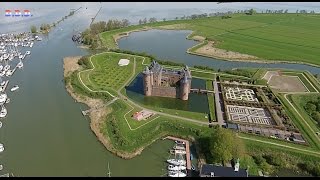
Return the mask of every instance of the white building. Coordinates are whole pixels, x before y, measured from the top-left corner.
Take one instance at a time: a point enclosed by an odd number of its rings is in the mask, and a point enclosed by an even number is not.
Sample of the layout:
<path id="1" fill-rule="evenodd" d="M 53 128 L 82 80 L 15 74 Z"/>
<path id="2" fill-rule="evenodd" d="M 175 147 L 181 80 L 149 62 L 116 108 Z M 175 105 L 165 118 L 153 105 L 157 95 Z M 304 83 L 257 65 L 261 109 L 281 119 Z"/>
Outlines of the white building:
<path id="1" fill-rule="evenodd" d="M 118 63 L 119 66 L 127 66 L 130 62 L 130 60 L 126 59 L 120 59 Z"/>

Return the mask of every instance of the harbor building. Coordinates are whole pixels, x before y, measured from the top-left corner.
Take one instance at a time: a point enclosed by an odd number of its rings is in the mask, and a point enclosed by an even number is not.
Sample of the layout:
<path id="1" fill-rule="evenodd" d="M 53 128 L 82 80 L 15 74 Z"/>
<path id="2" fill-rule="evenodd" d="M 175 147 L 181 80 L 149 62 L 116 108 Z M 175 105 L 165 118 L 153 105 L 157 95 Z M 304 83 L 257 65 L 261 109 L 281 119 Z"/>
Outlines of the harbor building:
<path id="1" fill-rule="evenodd" d="M 165 97 L 178 98 L 184 100 L 188 100 L 189 95 L 191 86 L 191 81 L 192 79 L 191 72 L 187 66 L 180 70 L 165 69 L 159 64 L 154 60 L 149 67 L 147 65 L 143 73 L 143 82 L 144 92 L 145 96 L 156 96 Z"/>

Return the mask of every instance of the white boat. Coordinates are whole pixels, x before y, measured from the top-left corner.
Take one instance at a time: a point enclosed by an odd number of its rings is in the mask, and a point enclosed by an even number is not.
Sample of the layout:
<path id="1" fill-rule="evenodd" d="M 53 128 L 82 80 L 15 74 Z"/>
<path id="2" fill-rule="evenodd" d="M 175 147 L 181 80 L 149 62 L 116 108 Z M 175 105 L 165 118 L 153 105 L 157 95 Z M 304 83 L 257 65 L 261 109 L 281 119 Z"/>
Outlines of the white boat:
<path id="1" fill-rule="evenodd" d="M 184 173 L 180 171 L 169 171 L 168 174 L 169 177 L 186 177 L 186 173 Z"/>
<path id="2" fill-rule="evenodd" d="M 175 153 L 178 154 L 186 154 L 186 151 L 182 150 L 177 150 L 176 148 Z"/>
<path id="3" fill-rule="evenodd" d="M 1 142 L 0 144 L 0 152 L 3 152 L 4 150 L 4 146 Z"/>
<path id="4" fill-rule="evenodd" d="M 3 70 L 4 71 L 6 71 L 10 69 L 10 65 L 6 65 Z"/>
<path id="5" fill-rule="evenodd" d="M 10 98 L 7 98 L 6 103 L 7 105 L 10 101 Z"/>
<path id="6" fill-rule="evenodd" d="M 175 141 L 176 144 L 183 145 L 186 143 L 182 141 Z"/>
<path id="7" fill-rule="evenodd" d="M 185 147 L 176 145 L 174 147 L 175 150 L 185 150 Z"/>
<path id="8" fill-rule="evenodd" d="M 26 51 L 26 54 L 29 55 L 32 53 L 30 51 Z"/>
<path id="9" fill-rule="evenodd" d="M 170 159 L 168 159 L 167 162 L 173 165 L 179 166 L 187 164 L 186 163 L 186 161 L 184 160 Z"/>
<path id="10" fill-rule="evenodd" d="M 19 59 L 22 59 L 23 57 L 23 55 L 21 53 L 19 56 Z"/>
<path id="11" fill-rule="evenodd" d="M 32 41 L 30 44 L 31 49 L 32 48 L 34 43 Z"/>
<path id="12" fill-rule="evenodd" d="M 7 78 L 8 77 L 12 75 L 12 71 L 10 70 L 9 69 L 6 73 Z"/>
<path id="13" fill-rule="evenodd" d="M 0 73 L 0 77 L 3 77 L 5 75 L 5 71 L 1 71 Z"/>
<path id="14" fill-rule="evenodd" d="M 0 94 L 0 104 L 2 104 L 6 102 L 7 98 L 7 94 Z"/>
<path id="15" fill-rule="evenodd" d="M 11 92 L 15 91 L 19 89 L 19 87 L 20 86 L 16 85 L 11 88 Z"/>
<path id="16" fill-rule="evenodd" d="M 186 166 L 179 166 L 169 165 L 168 168 L 169 171 L 177 171 L 186 170 Z"/>
<path id="17" fill-rule="evenodd" d="M 0 164 L 0 171 L 3 170 L 3 166 L 4 165 Z"/>
<path id="18" fill-rule="evenodd" d="M 0 65 L 0 71 L 4 70 L 3 69 L 3 65 Z"/>
<path id="19" fill-rule="evenodd" d="M 22 68 L 23 67 L 23 63 L 21 62 L 20 61 L 17 65 L 18 68 Z"/>
<path id="20" fill-rule="evenodd" d="M 0 118 L 2 118 L 6 117 L 7 113 L 7 110 L 3 105 L 2 108 L 0 112 Z"/>
<path id="21" fill-rule="evenodd" d="M 2 122 L 0 120 L 0 129 L 2 126 Z"/>

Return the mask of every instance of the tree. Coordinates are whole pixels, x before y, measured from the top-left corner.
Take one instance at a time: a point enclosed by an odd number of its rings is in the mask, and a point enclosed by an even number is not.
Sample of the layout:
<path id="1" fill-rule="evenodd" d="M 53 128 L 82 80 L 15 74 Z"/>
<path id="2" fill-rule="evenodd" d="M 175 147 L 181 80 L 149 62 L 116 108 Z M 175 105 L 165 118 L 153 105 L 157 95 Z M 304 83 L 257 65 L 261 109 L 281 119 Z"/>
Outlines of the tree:
<path id="1" fill-rule="evenodd" d="M 31 33 L 36 33 L 37 31 L 37 30 L 36 26 L 32 25 L 31 28 Z"/>
<path id="2" fill-rule="evenodd" d="M 163 18 L 163 21 L 166 21 L 166 18 Z"/>
<path id="3" fill-rule="evenodd" d="M 251 15 L 252 15 L 257 12 L 253 9 L 250 9 L 248 13 L 246 14 Z"/>
<path id="4" fill-rule="evenodd" d="M 222 162 L 223 164 L 233 158 L 239 158 L 243 155 L 244 151 L 244 145 L 242 141 L 236 136 L 234 132 L 224 129 L 220 127 L 215 127 L 217 128 L 214 128 L 210 138 L 209 143 L 210 153 L 213 158 L 214 163 L 215 162 Z"/>
<path id="5" fill-rule="evenodd" d="M 143 24 L 146 24 L 147 22 L 147 18 L 144 18 L 143 20 Z"/>
<path id="6" fill-rule="evenodd" d="M 175 20 L 178 20 L 178 17 L 176 17 Z"/>
<path id="7" fill-rule="evenodd" d="M 310 114 L 315 111 L 316 111 L 317 107 L 316 105 L 310 102 L 308 102 L 307 104 L 306 102 L 305 109 L 309 114 Z"/>
<path id="8" fill-rule="evenodd" d="M 143 23 L 141 19 L 139 19 L 139 25 L 141 25 Z"/>
<path id="9" fill-rule="evenodd" d="M 149 23 L 152 23 L 157 22 L 157 19 L 154 17 L 153 17 L 149 19 Z"/>

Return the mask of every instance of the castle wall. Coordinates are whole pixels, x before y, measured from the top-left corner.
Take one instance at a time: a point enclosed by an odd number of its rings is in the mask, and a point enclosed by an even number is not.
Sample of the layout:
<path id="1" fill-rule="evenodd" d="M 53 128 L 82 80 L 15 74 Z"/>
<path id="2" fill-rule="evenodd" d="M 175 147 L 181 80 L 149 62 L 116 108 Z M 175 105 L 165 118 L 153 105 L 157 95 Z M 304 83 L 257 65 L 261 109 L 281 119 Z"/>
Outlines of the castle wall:
<path id="1" fill-rule="evenodd" d="M 165 87 L 157 86 L 153 86 L 152 89 L 152 96 L 156 96 L 167 97 L 176 98 L 177 96 L 177 91 L 175 87 Z"/>
<path id="2" fill-rule="evenodd" d="M 190 87 L 188 82 L 186 83 L 181 83 L 181 84 L 180 99 L 184 100 L 188 100 L 188 96 L 190 91 Z"/>

